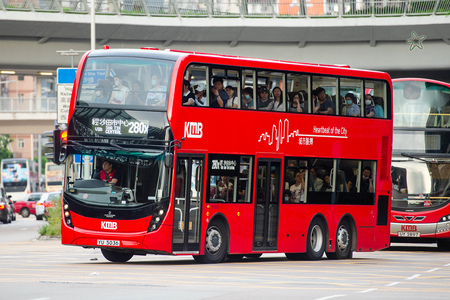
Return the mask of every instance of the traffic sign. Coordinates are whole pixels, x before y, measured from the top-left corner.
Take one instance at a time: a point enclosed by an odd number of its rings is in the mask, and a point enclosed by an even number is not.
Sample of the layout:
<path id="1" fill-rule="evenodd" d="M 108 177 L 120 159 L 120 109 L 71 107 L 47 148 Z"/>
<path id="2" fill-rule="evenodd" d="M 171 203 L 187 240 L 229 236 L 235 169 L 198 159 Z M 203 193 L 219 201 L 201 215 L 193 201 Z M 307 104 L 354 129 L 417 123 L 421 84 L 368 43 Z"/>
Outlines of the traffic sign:
<path id="1" fill-rule="evenodd" d="M 73 84 L 58 84 L 57 89 L 57 122 L 60 124 L 67 124 L 71 98 L 73 86 Z"/>
<path id="2" fill-rule="evenodd" d="M 78 69 L 74 68 L 58 68 L 57 71 L 57 84 L 73 84 L 75 79 L 76 71 Z"/>

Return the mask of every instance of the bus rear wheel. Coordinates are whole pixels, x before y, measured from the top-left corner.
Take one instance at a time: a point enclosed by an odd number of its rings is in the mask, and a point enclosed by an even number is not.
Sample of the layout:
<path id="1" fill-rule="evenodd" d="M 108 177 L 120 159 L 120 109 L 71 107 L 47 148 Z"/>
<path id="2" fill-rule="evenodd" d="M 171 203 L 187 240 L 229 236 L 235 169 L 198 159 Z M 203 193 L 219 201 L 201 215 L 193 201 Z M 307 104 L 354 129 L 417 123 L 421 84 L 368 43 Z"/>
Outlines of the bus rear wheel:
<path id="1" fill-rule="evenodd" d="M 204 255 L 194 256 L 194 258 L 197 262 L 204 263 L 218 263 L 223 261 L 226 259 L 228 239 L 227 234 L 226 228 L 222 221 L 213 221 L 208 228 L 206 233 L 205 248 Z"/>
<path id="2" fill-rule="evenodd" d="M 308 230 L 307 243 L 307 251 L 305 257 L 310 260 L 317 260 L 321 259 L 325 250 L 326 242 L 326 232 L 324 223 L 321 219 L 317 218 L 312 221 Z"/>
<path id="3" fill-rule="evenodd" d="M 30 216 L 30 212 L 28 208 L 23 208 L 22 210 L 21 208 L 20 215 L 24 218 L 28 218 Z"/>
<path id="4" fill-rule="evenodd" d="M 108 260 L 112 262 L 126 262 L 132 258 L 134 254 L 126 252 L 121 252 L 103 249 L 101 249 L 101 251 L 104 257 Z"/>
<path id="5" fill-rule="evenodd" d="M 335 248 L 335 252 L 325 253 L 329 259 L 344 259 L 352 257 L 351 253 L 352 239 L 352 231 L 350 225 L 348 221 L 345 221 L 340 224 L 336 233 L 336 237 L 335 239 L 336 243 Z"/>

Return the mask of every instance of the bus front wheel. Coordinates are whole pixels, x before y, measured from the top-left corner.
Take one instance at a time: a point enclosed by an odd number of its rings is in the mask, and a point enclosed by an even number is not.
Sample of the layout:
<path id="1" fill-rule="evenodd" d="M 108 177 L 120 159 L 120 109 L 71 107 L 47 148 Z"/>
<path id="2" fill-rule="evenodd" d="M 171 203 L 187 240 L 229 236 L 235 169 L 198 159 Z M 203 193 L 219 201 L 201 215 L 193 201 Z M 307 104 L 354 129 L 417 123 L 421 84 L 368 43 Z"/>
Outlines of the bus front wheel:
<path id="1" fill-rule="evenodd" d="M 197 262 L 206 263 L 218 263 L 224 261 L 226 258 L 227 246 L 228 240 L 226 228 L 222 221 L 217 221 L 212 222 L 208 228 L 206 234 L 204 255 L 194 256 L 194 258 Z"/>
<path id="2" fill-rule="evenodd" d="M 317 218 L 312 221 L 308 230 L 307 243 L 307 247 L 306 258 L 310 260 L 317 260 L 321 259 L 325 250 L 326 242 L 326 232 L 324 223 L 321 219 Z"/>
<path id="3" fill-rule="evenodd" d="M 343 221 L 339 226 L 336 235 L 336 239 L 335 252 L 325 253 L 329 259 L 344 259 L 352 257 L 351 253 L 352 241 L 352 230 L 348 221 Z"/>
<path id="4" fill-rule="evenodd" d="M 112 262 L 126 262 L 132 258 L 133 256 L 133 254 L 132 253 L 113 251 L 111 250 L 101 249 L 101 251 L 104 257 L 108 260 Z"/>

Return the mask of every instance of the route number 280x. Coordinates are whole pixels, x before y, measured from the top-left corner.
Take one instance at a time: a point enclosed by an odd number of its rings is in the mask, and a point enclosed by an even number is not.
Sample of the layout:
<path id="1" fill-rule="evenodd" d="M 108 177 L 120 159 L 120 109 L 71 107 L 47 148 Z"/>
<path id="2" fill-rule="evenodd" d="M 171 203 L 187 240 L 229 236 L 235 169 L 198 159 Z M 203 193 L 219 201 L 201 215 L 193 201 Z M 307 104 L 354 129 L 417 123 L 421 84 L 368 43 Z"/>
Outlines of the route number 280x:
<path id="1" fill-rule="evenodd" d="M 141 122 L 130 122 L 129 134 L 130 133 L 139 134 L 143 134 L 148 132 L 149 125 L 147 125 Z"/>

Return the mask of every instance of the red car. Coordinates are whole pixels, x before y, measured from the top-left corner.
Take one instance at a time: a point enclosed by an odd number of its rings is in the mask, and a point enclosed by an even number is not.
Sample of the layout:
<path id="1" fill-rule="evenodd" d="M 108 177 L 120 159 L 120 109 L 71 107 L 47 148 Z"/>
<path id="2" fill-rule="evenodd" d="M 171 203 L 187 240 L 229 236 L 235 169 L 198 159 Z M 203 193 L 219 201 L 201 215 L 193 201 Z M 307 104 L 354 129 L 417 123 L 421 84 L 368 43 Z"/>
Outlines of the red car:
<path id="1" fill-rule="evenodd" d="M 22 217 L 27 218 L 32 214 L 36 215 L 36 204 L 41 198 L 44 193 L 30 193 L 21 201 L 16 201 L 14 202 L 15 206 L 15 212 L 21 215 Z"/>

